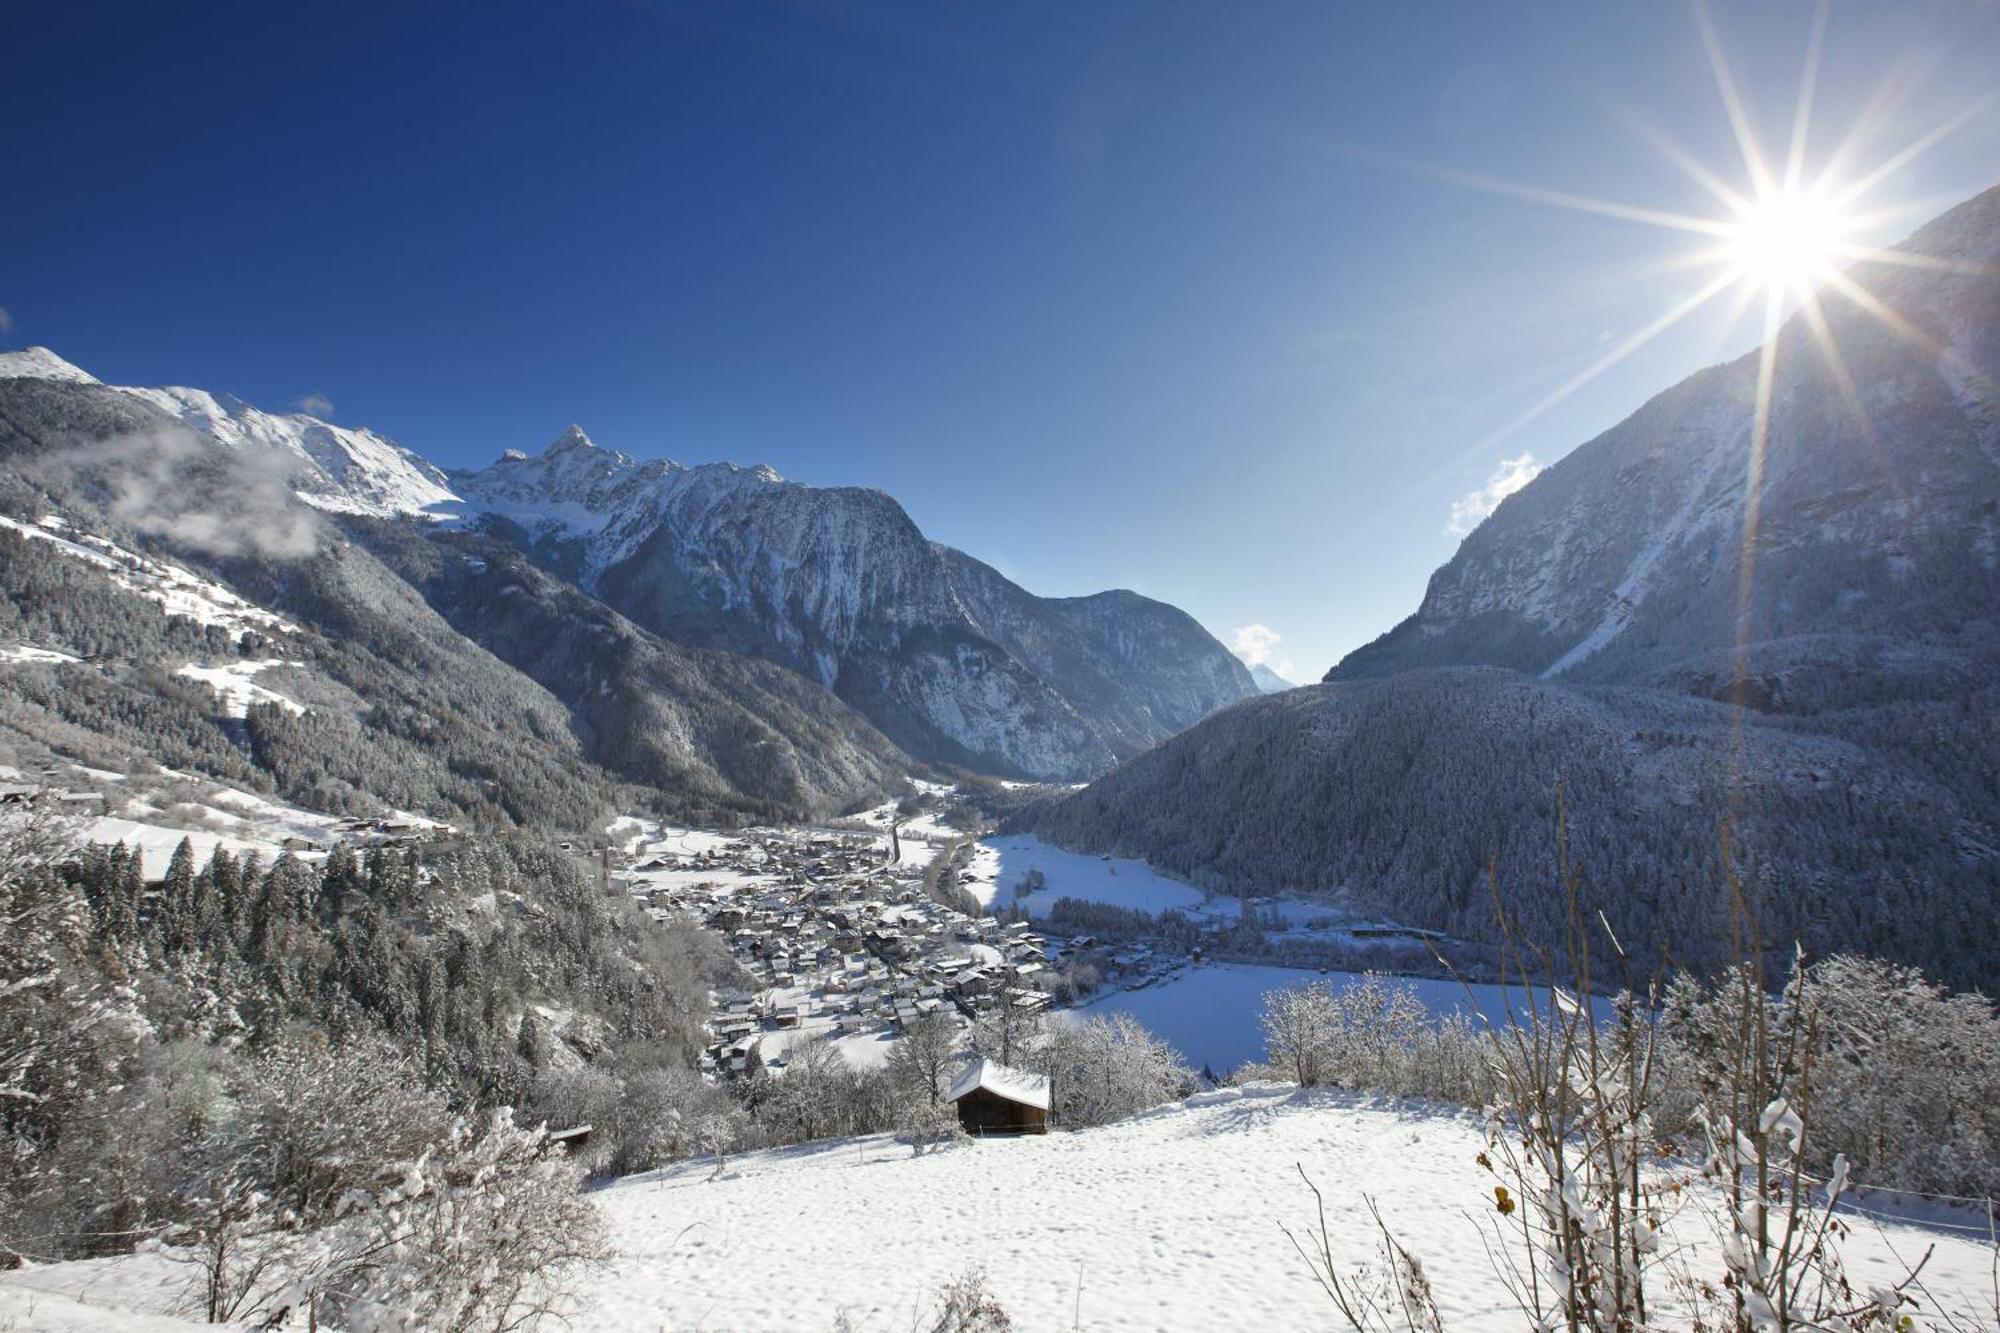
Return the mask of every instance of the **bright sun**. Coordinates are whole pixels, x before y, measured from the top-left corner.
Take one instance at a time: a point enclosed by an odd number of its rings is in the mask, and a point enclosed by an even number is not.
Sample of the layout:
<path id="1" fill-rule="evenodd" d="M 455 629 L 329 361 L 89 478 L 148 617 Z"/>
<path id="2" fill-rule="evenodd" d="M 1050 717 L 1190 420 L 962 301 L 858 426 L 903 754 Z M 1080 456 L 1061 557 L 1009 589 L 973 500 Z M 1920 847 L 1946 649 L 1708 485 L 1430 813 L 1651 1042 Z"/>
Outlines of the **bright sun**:
<path id="1" fill-rule="evenodd" d="M 1756 287 L 1806 295 L 1822 283 L 1846 248 L 1854 223 L 1827 194 L 1809 189 L 1777 188 L 1740 208 L 1725 229 L 1724 246 L 1726 261 L 1735 276 Z"/>

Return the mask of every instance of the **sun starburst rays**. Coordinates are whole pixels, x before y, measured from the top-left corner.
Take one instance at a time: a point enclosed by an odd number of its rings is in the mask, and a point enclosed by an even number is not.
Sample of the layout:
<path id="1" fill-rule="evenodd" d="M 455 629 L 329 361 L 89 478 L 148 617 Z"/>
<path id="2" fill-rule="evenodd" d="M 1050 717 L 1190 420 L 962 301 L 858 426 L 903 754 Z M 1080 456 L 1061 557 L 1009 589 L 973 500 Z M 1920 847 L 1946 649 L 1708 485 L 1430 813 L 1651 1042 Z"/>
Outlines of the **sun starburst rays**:
<path id="1" fill-rule="evenodd" d="M 1725 340 L 1764 295 L 1760 342 L 1771 343 L 1795 310 L 1813 325 L 1813 340 L 1837 380 L 1844 376 L 1832 330 L 1818 301 L 1823 292 L 1839 295 L 1905 339 L 1924 345 L 1930 340 L 1857 278 L 1851 266 L 1860 263 L 1959 273 L 2000 269 L 1865 243 L 1864 238 L 1895 222 L 1936 209 L 1936 199 L 1867 206 L 1869 194 L 2000 98 L 2000 88 L 1981 97 L 1863 169 L 1849 169 L 1868 144 L 1879 140 L 1888 117 L 1907 97 L 1918 76 L 1906 67 L 1884 79 L 1814 172 L 1812 146 L 1828 11 L 1818 5 L 1807 40 L 1787 139 L 1780 157 L 1765 148 L 1705 2 L 1695 8 L 1697 26 L 1745 182 L 1737 186 L 1657 128 L 1628 116 L 1628 123 L 1676 169 L 1712 197 L 1719 208 L 1713 216 L 1609 199 L 1462 172 L 1415 168 L 1456 184 L 1595 216 L 1635 222 L 1700 238 L 1695 246 L 1648 266 L 1648 272 L 1706 274 L 1697 289 L 1478 444 L 1485 451 L 1523 429 L 1634 353 L 1730 292 L 1719 337 Z"/>
<path id="2" fill-rule="evenodd" d="M 1998 87 L 1867 165 L 1858 163 L 1866 149 L 1880 148 L 1888 120 L 1920 78 L 1906 61 L 1881 82 L 1814 170 L 1813 140 L 1828 12 L 1825 0 L 1815 10 L 1781 156 L 1765 148 L 1705 0 L 1697 0 L 1696 25 L 1737 154 L 1740 183 L 1694 156 L 1657 128 L 1627 118 L 1668 163 L 1715 201 L 1717 214 L 1705 216 L 1474 176 L 1438 173 L 1461 184 L 1597 216 L 1646 224 L 1699 238 L 1689 249 L 1648 267 L 1654 272 L 1703 274 L 1692 292 L 1532 405 L 1479 445 L 1483 451 L 1514 434 L 1674 327 L 1721 299 L 1720 339 L 1730 338 L 1752 306 L 1763 305 L 1753 405 L 1745 449 L 1733 668 L 1739 705 L 1752 654 L 1763 480 L 1781 369 L 1780 342 L 1788 328 L 1801 328 L 1870 450 L 1880 457 L 1883 447 L 1823 301 L 1831 294 L 1944 366 L 1961 366 L 1963 360 L 1869 286 L 1878 265 L 1893 269 L 2000 276 L 1995 266 L 1871 245 L 1869 238 L 1917 213 L 1934 211 L 1937 200 L 1874 203 L 1872 197 L 1889 180 L 2000 99 Z M 1738 706 L 1737 772 L 1740 776 L 1743 737 Z M 1895 469 L 1882 468 L 1893 486 Z"/>

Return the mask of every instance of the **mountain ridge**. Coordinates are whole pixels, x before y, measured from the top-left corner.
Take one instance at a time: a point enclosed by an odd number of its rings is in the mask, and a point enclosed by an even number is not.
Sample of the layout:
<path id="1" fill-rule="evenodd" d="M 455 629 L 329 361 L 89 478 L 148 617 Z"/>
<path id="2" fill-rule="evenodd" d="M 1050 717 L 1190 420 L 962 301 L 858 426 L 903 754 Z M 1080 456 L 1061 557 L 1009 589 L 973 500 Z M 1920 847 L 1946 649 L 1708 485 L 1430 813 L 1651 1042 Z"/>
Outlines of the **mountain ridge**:
<path id="1" fill-rule="evenodd" d="M 1865 949 L 1989 990 L 2000 978 L 1988 942 L 2000 923 L 2000 333 L 2000 187 L 1953 208 L 1911 236 L 1907 255 L 1852 270 L 1895 314 L 1886 324 L 1866 302 L 1826 293 L 1824 322 L 1842 356 L 1835 367 L 1800 316 L 1781 329 L 1764 453 L 1752 469 L 1758 353 L 1694 372 L 1509 495 L 1437 572 L 1413 615 L 1332 667 L 1323 683 L 1234 705 L 1033 816 L 1046 837 L 1077 850 L 1139 857 L 1204 883 L 1333 895 L 1404 921 L 1490 942 L 1502 936 L 1493 889 L 1530 942 L 1560 947 L 1566 917 L 1555 874 L 1559 831 L 1587 897 L 1635 960 L 1717 965 L 1735 886 L 1748 893 L 1773 951 Z"/>
<path id="2" fill-rule="evenodd" d="M 431 544 L 477 539 L 509 545 L 585 597 L 570 608 L 590 620 L 599 604 L 660 647 L 630 659 L 708 661 L 704 670 L 633 668 L 707 700 L 702 716 L 730 707 L 697 684 L 713 675 L 801 722 L 816 709 L 829 713 L 837 752 L 821 765 L 801 753 L 786 770 L 837 776 L 842 790 L 880 792 L 879 759 L 852 760 L 893 742 L 920 764 L 944 762 L 1002 776 L 1074 780 L 1089 776 L 1251 690 L 1219 643 L 1177 610 L 1130 593 L 1045 601 L 1005 582 L 1006 598 L 1038 609 L 1045 633 L 1074 640 L 1069 650 L 1041 654 L 1035 667 L 976 625 L 940 553 L 885 491 L 800 485 L 763 466 L 642 460 L 600 446 L 573 424 L 535 456 L 509 449 L 488 467 L 445 470 L 371 429 L 342 427 L 304 413 L 270 414 L 223 392 L 109 386 L 45 348 L 0 353 L 0 383 L 16 386 L 18 442 L 28 454 L 90 464 L 91 485 L 118 523 L 177 539 L 252 541 L 264 555 L 277 554 L 265 531 L 284 530 L 293 553 L 315 547 L 320 516 L 384 556 L 403 549 L 360 524 L 406 525 Z M 777 679 L 703 653 L 769 661 L 826 691 L 817 704 L 786 685 L 774 703 Z M 245 495 L 256 495 L 269 522 L 220 521 L 208 510 L 241 510 L 231 470 Z M 453 623 L 505 659 L 529 661 L 461 616 Z M 784 799 L 740 766 L 730 781 L 764 799 Z M 1119 642 L 1151 642 L 1165 657 L 1141 665 Z M 163 491 L 199 516 L 151 513 Z M 798 796 L 820 810 L 826 794 L 809 779 Z M 444 587 L 411 572 L 428 597 Z M 82 454 L 62 447 L 70 437 L 89 442 Z M 571 697 L 580 719 L 596 705 Z M 1047 678 L 1068 664 L 1074 679 Z M 287 493 L 307 509 L 276 504 Z"/>

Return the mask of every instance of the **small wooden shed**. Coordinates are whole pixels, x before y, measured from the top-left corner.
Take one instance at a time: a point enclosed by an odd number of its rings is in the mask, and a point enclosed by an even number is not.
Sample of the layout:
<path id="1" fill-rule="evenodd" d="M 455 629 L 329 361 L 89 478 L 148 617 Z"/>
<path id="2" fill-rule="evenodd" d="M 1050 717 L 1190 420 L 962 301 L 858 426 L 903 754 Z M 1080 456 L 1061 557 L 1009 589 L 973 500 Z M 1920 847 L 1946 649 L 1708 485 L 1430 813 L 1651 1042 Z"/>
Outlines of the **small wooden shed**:
<path id="1" fill-rule="evenodd" d="M 1046 1134 L 1051 1085 L 1045 1076 L 1014 1069 L 983 1058 L 975 1060 L 955 1080 L 946 1099 L 955 1105 L 961 1127 L 971 1135 Z"/>

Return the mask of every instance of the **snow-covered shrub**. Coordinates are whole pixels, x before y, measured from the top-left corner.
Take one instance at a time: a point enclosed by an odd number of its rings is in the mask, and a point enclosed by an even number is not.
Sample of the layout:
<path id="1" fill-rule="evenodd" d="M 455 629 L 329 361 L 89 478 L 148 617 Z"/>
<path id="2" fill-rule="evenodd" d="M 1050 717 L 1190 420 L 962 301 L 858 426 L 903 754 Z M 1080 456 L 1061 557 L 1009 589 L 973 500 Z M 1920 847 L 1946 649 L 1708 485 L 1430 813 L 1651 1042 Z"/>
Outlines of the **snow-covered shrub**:
<path id="1" fill-rule="evenodd" d="M 1825 1176 L 1838 1154 L 1847 1157 L 1856 1184 L 1979 1196 L 2000 1190 L 2000 1106 L 1991 1091 L 2000 1085 L 2000 1020 L 1991 1001 L 1977 994 L 1952 994 L 1930 983 L 1915 969 L 1844 955 L 1795 970 L 1785 993 L 1764 998 L 1762 1021 L 1783 1038 L 1792 1024 L 1811 1025 L 1816 1057 L 1805 1078 L 1813 1129 L 1807 1148 L 1809 1169 Z M 1707 984 L 1682 975 L 1667 990 L 1666 1012 L 1679 1116 L 1691 1123 L 1690 1109 L 1725 1085 L 1734 1072 L 1725 1061 L 1740 1014 L 1744 973 L 1737 969 Z"/>
<path id="2" fill-rule="evenodd" d="M 969 1138 L 961 1128 L 956 1108 L 946 1103 L 914 1098 L 906 1101 L 898 1108 L 895 1129 L 899 1141 L 908 1144 L 916 1156 Z"/>
<path id="3" fill-rule="evenodd" d="M 445 1138 L 414 1159 L 384 1171 L 375 1188 L 356 1191 L 343 1200 L 341 1219 L 318 1237 L 314 1264 L 306 1264 L 294 1289 L 352 1333 L 417 1329 L 463 1332 L 519 1328 L 565 1311 L 575 1279 L 606 1258 L 602 1217 L 580 1193 L 583 1170 L 550 1144 L 542 1130 L 521 1128 L 503 1108 L 483 1120 L 459 1118 Z"/>
<path id="4" fill-rule="evenodd" d="M 1270 1064 L 1239 1072 L 1237 1080 L 1278 1076 L 1305 1086 L 1332 1084 L 1399 1095 L 1445 1098 L 1483 1106 L 1495 1088 L 1491 1048 L 1482 1030 L 1456 1015 L 1433 1021 L 1412 987 L 1372 973 L 1340 989 L 1323 980 L 1271 992 L 1266 998 L 1261 1022 L 1270 1056 Z"/>
<path id="5" fill-rule="evenodd" d="M 1302 986 L 1274 990 L 1267 995 L 1260 1023 L 1272 1066 L 1281 1070 L 1300 1087 L 1314 1087 L 1331 1080 L 1329 1036 L 1336 1024 L 1336 1009 L 1331 986 L 1322 980 Z"/>
<path id="6" fill-rule="evenodd" d="M 1371 1198 L 1366 1202 L 1378 1236 L 1376 1261 L 1343 1269 L 1344 1260 L 1336 1254 L 1326 1222 L 1324 1195 L 1300 1167 L 1300 1173 L 1316 1200 L 1317 1224 L 1306 1228 L 1303 1239 L 1288 1228 L 1281 1228 L 1347 1326 L 1357 1333 L 1442 1333 L 1442 1322 L 1423 1263 L 1388 1228 Z"/>
<path id="7" fill-rule="evenodd" d="M 940 1303 L 926 1333 L 1011 1333 L 1013 1326 L 1011 1319 L 987 1288 L 983 1273 L 973 1270 L 962 1274 L 946 1285 L 940 1293 Z"/>
<path id="8" fill-rule="evenodd" d="M 230 1160 L 254 1163 L 264 1188 L 298 1226 L 314 1227 L 330 1219 L 352 1191 L 368 1187 L 386 1165 L 413 1159 L 452 1133 L 453 1117 L 443 1096 L 424 1087 L 418 1070 L 387 1045 L 365 1044 L 337 1053 L 308 1037 L 282 1044 L 255 1061 L 238 1096 L 235 1116 L 219 1131 L 226 1137 Z"/>
<path id="9" fill-rule="evenodd" d="M 1119 1013 L 1108 1018 L 1093 1017 L 1077 1023 L 1054 1025 L 1030 1061 L 1032 1067 L 1050 1077 L 1053 1122 L 1071 1129 L 1102 1124 L 1191 1093 L 1194 1077 L 1175 1051 L 1128 1015 Z"/>

